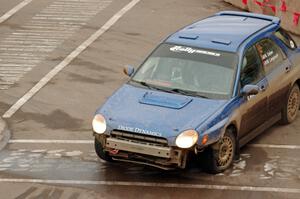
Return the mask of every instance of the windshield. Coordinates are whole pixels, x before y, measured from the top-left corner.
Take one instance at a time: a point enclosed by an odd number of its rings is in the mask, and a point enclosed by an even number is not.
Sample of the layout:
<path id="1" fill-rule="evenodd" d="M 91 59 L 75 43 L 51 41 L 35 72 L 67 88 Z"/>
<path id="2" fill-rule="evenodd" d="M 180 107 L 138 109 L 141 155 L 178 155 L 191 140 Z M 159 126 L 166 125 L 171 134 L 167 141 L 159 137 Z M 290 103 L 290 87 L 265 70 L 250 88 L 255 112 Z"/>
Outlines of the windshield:
<path id="1" fill-rule="evenodd" d="M 208 98 L 227 98 L 231 96 L 235 72 L 235 67 L 237 63 L 237 56 L 233 53 L 224 52 L 212 50 L 207 50 L 184 46 L 168 44 L 162 44 L 154 51 L 133 76 L 132 81 L 136 83 L 140 83 L 144 86 L 148 86 L 149 88 L 153 88 L 157 87 L 161 90 L 171 91 L 186 94 L 182 92 L 192 92 L 193 94 Z"/>

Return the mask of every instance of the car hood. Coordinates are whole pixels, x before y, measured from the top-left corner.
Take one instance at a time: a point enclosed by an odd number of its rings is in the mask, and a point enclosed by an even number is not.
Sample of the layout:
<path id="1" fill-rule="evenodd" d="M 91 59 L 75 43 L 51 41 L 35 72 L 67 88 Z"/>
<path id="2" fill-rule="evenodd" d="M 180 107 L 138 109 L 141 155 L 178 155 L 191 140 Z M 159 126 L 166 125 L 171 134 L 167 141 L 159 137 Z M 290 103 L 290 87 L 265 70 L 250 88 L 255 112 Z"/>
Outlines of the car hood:
<path id="1" fill-rule="evenodd" d="M 176 136 L 182 131 L 190 129 L 195 129 L 209 117 L 225 104 L 227 100 L 218 100 L 206 99 L 198 97 L 194 97 L 160 91 L 153 90 L 137 87 L 127 84 L 125 84 L 110 97 L 107 101 L 97 112 L 103 114 L 107 121 L 108 128 L 134 132 L 138 133 L 164 137 L 172 137 Z"/>

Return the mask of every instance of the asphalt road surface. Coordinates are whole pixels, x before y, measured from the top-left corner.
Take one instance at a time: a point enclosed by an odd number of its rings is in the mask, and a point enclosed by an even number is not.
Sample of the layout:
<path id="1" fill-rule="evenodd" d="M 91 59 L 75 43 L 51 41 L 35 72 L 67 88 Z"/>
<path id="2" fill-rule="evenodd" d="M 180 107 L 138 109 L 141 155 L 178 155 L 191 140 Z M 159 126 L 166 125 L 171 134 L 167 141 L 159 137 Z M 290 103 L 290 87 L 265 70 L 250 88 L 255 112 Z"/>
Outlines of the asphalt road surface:
<path id="1" fill-rule="evenodd" d="M 95 111 L 127 78 L 122 73 L 123 66 L 127 64 L 137 66 L 154 47 L 169 34 L 185 25 L 221 10 L 237 10 L 230 5 L 218 0 L 142 0 L 138 1 L 124 0 L 8 0 L 0 0 L 0 15 L 11 14 L 0 25 L 0 113 L 8 123 L 11 134 L 11 138 L 4 149 L 0 153 L 0 198 L 34 199 L 39 198 L 65 198 L 69 199 L 86 198 L 249 198 L 299 198 L 300 192 L 300 116 L 293 124 L 286 126 L 276 126 L 266 132 L 243 149 L 240 161 L 236 162 L 232 168 L 222 174 L 208 175 L 192 164 L 186 170 L 162 171 L 158 169 L 124 163 L 109 164 L 99 160 L 94 152 L 91 128 L 91 120 Z"/>

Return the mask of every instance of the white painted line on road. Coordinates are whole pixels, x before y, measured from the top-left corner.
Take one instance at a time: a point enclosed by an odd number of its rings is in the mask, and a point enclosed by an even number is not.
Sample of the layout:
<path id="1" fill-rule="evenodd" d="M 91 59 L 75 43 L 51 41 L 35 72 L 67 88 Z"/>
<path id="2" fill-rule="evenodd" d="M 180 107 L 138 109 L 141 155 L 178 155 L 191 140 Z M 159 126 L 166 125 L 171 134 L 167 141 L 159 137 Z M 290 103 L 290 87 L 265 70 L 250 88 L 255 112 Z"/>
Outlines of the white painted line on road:
<path id="1" fill-rule="evenodd" d="M 31 46 L 23 44 L 22 46 L 21 44 L 19 45 L 22 49 L 22 47 L 27 47 L 27 46 L 31 47 L 40 48 L 44 48 L 49 49 L 56 48 L 56 46 L 44 45 L 37 46 L 39 45 L 32 46 L 34 45 Z M 9 44 L 0 44 L 1 49 L 2 48 L 7 47 L 15 47 L 15 45 Z"/>
<path id="2" fill-rule="evenodd" d="M 80 19 L 82 18 L 71 18 L 57 17 L 53 18 L 55 17 L 51 18 L 53 17 L 50 18 L 46 17 L 33 17 L 33 19 L 38 19 L 53 20 L 59 20 L 74 21 L 84 21 L 88 20 L 86 18 Z"/>
<path id="3" fill-rule="evenodd" d="M 0 90 L 7 90 L 9 86 L 7 85 L 3 85 L 5 86 L 0 85 Z"/>
<path id="4" fill-rule="evenodd" d="M 19 67 L 23 67 L 23 66 L 27 67 L 31 67 L 34 65 L 28 64 L 24 65 L 26 64 L 13 64 L 15 63 L 9 64 L 2 64 L 1 62 L 0 66 L 14 67 L 16 66 Z"/>
<path id="5" fill-rule="evenodd" d="M 169 188 L 200 189 L 221 190 L 240 191 L 263 192 L 270 192 L 283 193 L 298 194 L 300 193 L 300 189 L 294 188 L 286 188 L 268 187 L 248 186 L 226 185 L 213 185 L 197 184 L 163 183 L 141 182 L 114 181 L 100 181 L 78 180 L 54 180 L 32 179 L 23 179 L 1 178 L 0 182 L 26 183 L 30 183 L 53 184 L 57 184 L 80 185 L 93 185 L 116 186 L 131 186 L 148 187 Z"/>
<path id="6" fill-rule="evenodd" d="M 109 29 L 124 15 L 137 4 L 141 0 L 132 0 L 131 2 L 124 7 L 111 18 L 98 30 L 79 46 L 72 52 L 60 63 L 55 67 L 45 76 L 32 88 L 22 97 L 11 107 L 6 111 L 2 117 L 5 118 L 9 118 L 17 111 L 29 100 L 42 88 L 54 77 L 63 69 L 68 65 L 80 54 L 89 46 L 94 42 L 104 33 Z"/>
<path id="7" fill-rule="evenodd" d="M 269 144 L 250 144 L 245 146 L 260 148 L 269 148 L 284 149 L 300 149 L 300 145 L 285 145 Z"/>
<path id="8" fill-rule="evenodd" d="M 20 10 L 27 5 L 33 1 L 31 0 L 24 0 L 9 11 L 2 16 L 0 18 L 0 23 L 2 23 L 8 19 Z"/>
<path id="9" fill-rule="evenodd" d="M 26 37 L 26 39 L 29 38 L 29 39 L 36 38 L 45 39 L 45 36 L 41 35 L 43 34 L 31 33 L 23 33 L 25 32 L 21 33 L 15 32 L 11 34 L 14 35 L 9 38 L 16 38 L 14 37 L 22 38 Z M 48 33 L 47 38 L 54 39 L 64 39 L 67 37 L 64 35 L 49 35 Z"/>
<path id="10" fill-rule="evenodd" d="M 20 36 L 21 37 L 17 36 L 12 36 L 14 37 L 6 38 L 6 40 L 2 41 L 3 43 L 12 42 L 25 42 L 23 43 L 30 42 L 40 42 L 38 41 L 45 42 L 53 42 L 57 43 L 61 42 L 61 39 L 42 38 L 26 38 L 26 40 L 24 40 L 24 38 Z M 0 55 L 1 56 L 11 56 L 16 55 L 12 53 L 10 54 L 4 54 L 4 53 Z M 28 54 L 26 55 L 28 56 L 32 56 L 32 57 L 36 55 Z"/>
<path id="11" fill-rule="evenodd" d="M 43 143 L 52 144 L 90 144 L 94 143 L 94 140 L 63 140 L 45 139 L 13 139 L 9 140 L 10 145 L 11 144 L 16 143 L 31 143 L 29 144 L 35 143 L 39 144 Z M 249 147 L 262 148 L 267 148 L 284 149 L 300 149 L 300 145 L 284 145 L 266 144 L 248 144 L 250 145 L 245 145 Z"/>
<path id="12" fill-rule="evenodd" d="M 95 142 L 92 140 L 53 140 L 37 139 L 12 139 L 7 142 L 11 144 L 16 143 L 27 143 L 34 144 L 32 143 L 43 144 L 41 143 L 48 144 L 91 144 Z"/>

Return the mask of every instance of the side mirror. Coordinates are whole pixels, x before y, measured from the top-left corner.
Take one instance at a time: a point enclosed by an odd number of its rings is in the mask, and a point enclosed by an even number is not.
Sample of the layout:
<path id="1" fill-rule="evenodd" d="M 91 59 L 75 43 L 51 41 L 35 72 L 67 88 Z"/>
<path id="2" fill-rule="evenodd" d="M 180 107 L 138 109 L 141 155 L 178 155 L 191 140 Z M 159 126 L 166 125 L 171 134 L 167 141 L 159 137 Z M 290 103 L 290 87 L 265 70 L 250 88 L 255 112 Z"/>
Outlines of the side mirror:
<path id="1" fill-rule="evenodd" d="M 124 74 L 130 77 L 132 76 L 135 70 L 133 66 L 128 65 L 124 67 L 123 70 Z"/>
<path id="2" fill-rule="evenodd" d="M 258 95 L 256 94 L 258 94 L 260 89 L 259 90 L 259 86 L 255 85 L 247 84 L 249 85 L 245 85 L 242 89 L 241 92 L 242 96 Z"/>

